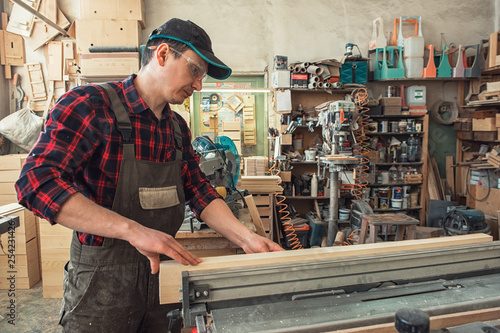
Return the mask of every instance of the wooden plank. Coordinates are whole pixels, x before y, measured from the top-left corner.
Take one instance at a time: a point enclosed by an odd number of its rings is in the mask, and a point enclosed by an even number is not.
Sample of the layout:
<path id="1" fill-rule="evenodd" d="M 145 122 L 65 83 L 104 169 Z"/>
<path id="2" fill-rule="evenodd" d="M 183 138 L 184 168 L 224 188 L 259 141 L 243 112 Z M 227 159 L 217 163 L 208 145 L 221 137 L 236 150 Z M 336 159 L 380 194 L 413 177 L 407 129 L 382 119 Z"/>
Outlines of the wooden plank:
<path id="1" fill-rule="evenodd" d="M 4 31 L 3 34 L 3 38 L 5 58 L 5 65 L 16 66 L 23 66 L 25 62 L 25 55 L 24 42 L 23 37 L 15 34 Z"/>
<path id="2" fill-rule="evenodd" d="M 266 235 L 264 227 L 260 218 L 260 215 L 252 195 L 249 195 L 245 197 L 244 198 L 247 205 L 254 224 L 256 228 L 257 234 L 261 236 L 266 237 Z"/>
<path id="3" fill-rule="evenodd" d="M 400 253 L 400 252 L 474 244 L 492 241 L 492 236 L 483 234 L 472 234 L 466 235 L 414 240 L 409 240 L 393 242 L 374 243 L 353 246 L 317 248 L 275 252 L 249 254 L 234 256 L 226 256 L 214 258 L 204 258 L 202 262 L 196 266 L 185 266 L 177 262 L 171 261 L 160 263 L 160 304 L 173 303 L 177 303 L 179 299 L 179 287 L 181 287 L 182 271 L 203 271 L 233 268 L 242 268 L 256 266 L 262 266 L 289 263 L 310 262 L 312 259 L 317 260 L 326 260 L 356 256 L 369 255 L 380 255 L 390 253 Z"/>
<path id="4" fill-rule="evenodd" d="M 40 20 L 35 21 L 33 30 L 30 38 L 27 38 L 26 41 L 34 51 L 38 49 L 50 41 L 60 33 L 57 29 Z M 57 9 L 57 19 L 56 24 L 63 29 L 64 29 L 70 26 L 70 23 L 64 14 L 60 9 Z M 40 12 L 44 15 L 46 14 L 41 10 Z"/>
<path id="5" fill-rule="evenodd" d="M 50 81 L 62 81 L 63 77 L 63 43 L 60 41 L 52 41 L 47 44 L 47 55 L 46 59 L 47 71 L 47 79 Z"/>
<path id="6" fill-rule="evenodd" d="M 443 315 L 433 316 L 430 317 L 430 329 L 435 330 L 473 323 L 474 322 L 486 322 L 500 318 L 500 307 L 492 308 L 447 314 Z M 336 330 L 335 333 L 397 333 L 394 323 L 390 323 L 382 324 L 360 327 L 341 330 Z M 333 333 L 333 331 L 329 331 L 328 333 Z"/>
<path id="7" fill-rule="evenodd" d="M 26 10 L 17 4 L 14 4 L 11 11 L 10 20 L 7 25 L 6 30 L 12 33 L 22 36 L 26 37 L 30 37 L 32 33 L 33 28 L 35 19 L 34 15 L 30 13 Z M 29 3 L 27 1 L 23 1 L 30 5 L 33 9 L 38 10 L 40 5 L 40 0 L 36 0 Z"/>

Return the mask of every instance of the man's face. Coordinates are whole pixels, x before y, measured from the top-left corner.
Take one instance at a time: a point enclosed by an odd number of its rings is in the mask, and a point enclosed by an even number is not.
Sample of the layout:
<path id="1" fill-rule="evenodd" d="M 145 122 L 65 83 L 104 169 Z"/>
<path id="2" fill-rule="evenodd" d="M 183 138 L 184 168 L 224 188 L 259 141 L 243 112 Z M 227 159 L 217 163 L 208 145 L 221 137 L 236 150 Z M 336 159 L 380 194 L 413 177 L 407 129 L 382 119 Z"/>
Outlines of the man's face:
<path id="1" fill-rule="evenodd" d="M 183 54 L 169 47 L 168 60 L 165 64 L 165 67 L 168 77 L 165 85 L 167 101 L 172 104 L 181 104 L 184 100 L 192 95 L 195 90 L 198 91 L 202 89 L 202 81 L 208 68 L 208 65 L 197 53 L 190 49 L 186 50 Z M 178 56 L 177 59 L 174 55 Z"/>

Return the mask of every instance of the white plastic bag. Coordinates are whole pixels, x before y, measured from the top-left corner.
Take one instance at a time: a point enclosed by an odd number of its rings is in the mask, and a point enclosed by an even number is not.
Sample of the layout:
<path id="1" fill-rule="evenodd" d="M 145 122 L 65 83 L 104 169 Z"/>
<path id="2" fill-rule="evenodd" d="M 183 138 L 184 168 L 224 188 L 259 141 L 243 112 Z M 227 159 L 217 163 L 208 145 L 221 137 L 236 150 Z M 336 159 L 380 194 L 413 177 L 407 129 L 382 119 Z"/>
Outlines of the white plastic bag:
<path id="1" fill-rule="evenodd" d="M 0 121 L 0 133 L 12 142 L 25 150 L 30 151 L 38 139 L 43 126 L 43 118 L 38 116 L 28 108 L 24 108 L 9 115 L 1 120 Z"/>

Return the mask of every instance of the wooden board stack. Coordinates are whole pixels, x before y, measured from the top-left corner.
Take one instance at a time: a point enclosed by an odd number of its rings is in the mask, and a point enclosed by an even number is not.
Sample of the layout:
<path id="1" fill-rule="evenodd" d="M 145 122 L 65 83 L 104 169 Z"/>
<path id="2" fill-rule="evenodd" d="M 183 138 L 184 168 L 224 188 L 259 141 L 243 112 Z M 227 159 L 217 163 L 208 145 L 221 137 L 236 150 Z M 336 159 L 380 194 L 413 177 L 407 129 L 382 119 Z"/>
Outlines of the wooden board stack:
<path id="1" fill-rule="evenodd" d="M 0 207 L 0 216 L 18 216 L 20 224 L 14 231 L 14 258 L 8 256 L 12 254 L 9 250 L 9 240 L 11 240 L 12 235 L 8 233 L 4 233 L 0 237 L 5 253 L 0 251 L 0 289 L 9 289 L 11 286 L 11 282 L 14 284 L 16 289 L 29 289 L 40 280 L 39 253 L 37 231 L 35 217 L 31 212 L 17 203 L 5 205 Z M 8 279 L 12 274 L 15 277 L 13 282 Z M 8 259 L 14 259 L 14 263 Z"/>
<path id="2" fill-rule="evenodd" d="M 72 230 L 57 224 L 52 226 L 47 220 L 37 218 L 37 221 L 39 229 L 41 252 L 42 281 L 44 298 L 63 298 L 63 283 L 64 267 L 70 257 L 70 248 L 72 236 Z"/>
<path id="3" fill-rule="evenodd" d="M 6 155 L 0 156 L 0 205 L 4 205 L 18 202 L 16 193 L 15 188 L 15 183 L 19 177 L 22 167 L 27 156 L 26 154 L 12 154 L 10 155 Z"/>
<path id="4" fill-rule="evenodd" d="M 278 183 L 282 179 L 278 176 L 242 176 L 240 184 L 237 188 L 243 189 L 247 189 L 250 194 L 259 194 L 280 193 L 284 190 Z"/>

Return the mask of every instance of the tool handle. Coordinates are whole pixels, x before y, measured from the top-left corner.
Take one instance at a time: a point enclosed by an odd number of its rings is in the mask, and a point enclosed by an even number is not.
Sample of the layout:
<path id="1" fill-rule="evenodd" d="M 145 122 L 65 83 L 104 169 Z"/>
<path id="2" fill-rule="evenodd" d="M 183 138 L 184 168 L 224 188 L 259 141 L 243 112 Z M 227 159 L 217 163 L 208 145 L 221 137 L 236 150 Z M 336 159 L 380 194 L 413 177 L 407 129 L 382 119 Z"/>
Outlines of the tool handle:
<path id="1" fill-rule="evenodd" d="M 13 77 L 13 78 L 12 82 L 15 87 L 16 85 L 16 87 L 20 85 L 20 75 L 17 73 L 15 73 Z"/>

